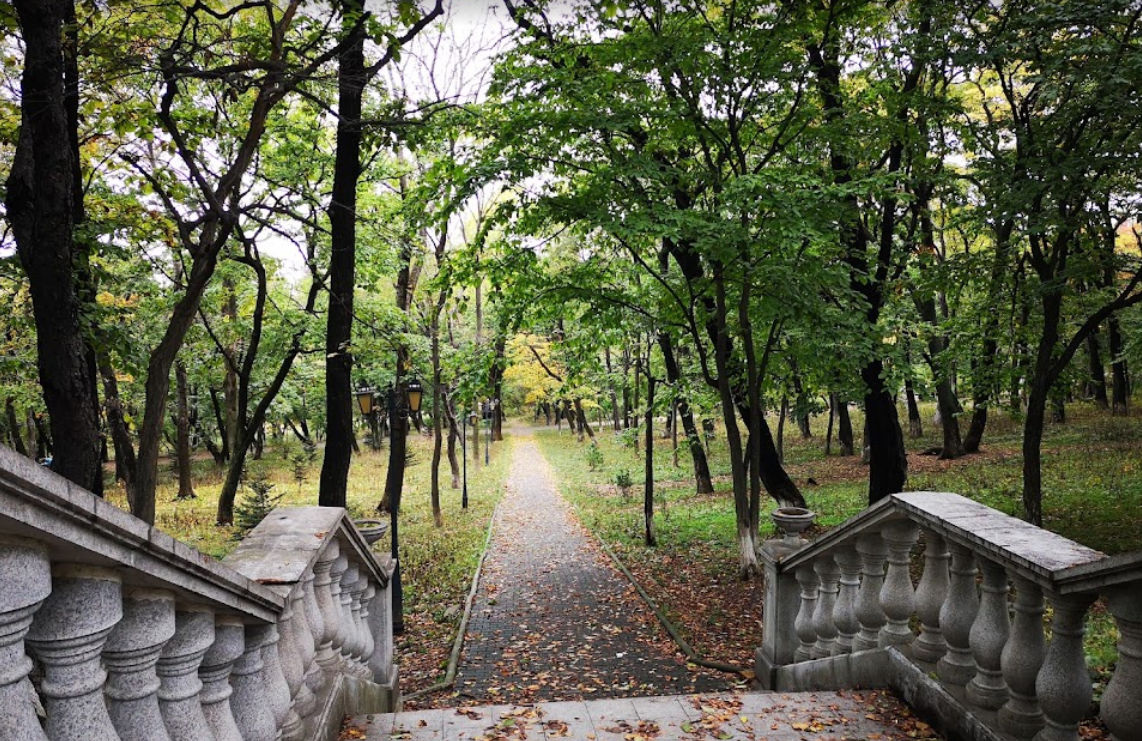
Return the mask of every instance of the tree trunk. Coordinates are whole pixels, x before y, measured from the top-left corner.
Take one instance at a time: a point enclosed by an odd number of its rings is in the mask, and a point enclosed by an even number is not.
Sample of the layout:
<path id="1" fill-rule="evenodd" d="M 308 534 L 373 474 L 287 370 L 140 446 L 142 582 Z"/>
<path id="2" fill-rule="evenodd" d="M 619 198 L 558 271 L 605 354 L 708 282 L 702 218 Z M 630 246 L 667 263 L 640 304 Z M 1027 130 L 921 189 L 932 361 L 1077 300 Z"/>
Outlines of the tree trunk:
<path id="1" fill-rule="evenodd" d="M 697 428 L 691 407 L 685 399 L 679 398 L 678 403 L 678 411 L 685 431 L 693 465 L 696 490 L 698 494 L 712 493 L 714 489 L 707 456 L 702 444 L 702 437 Z M 671 384 L 678 384 L 681 380 L 681 370 L 675 355 L 672 338 L 667 333 L 659 333 L 658 343 L 663 356 L 667 382 Z"/>
<path id="2" fill-rule="evenodd" d="M 910 377 L 905 380 L 906 399 L 910 436 L 914 439 L 923 437 L 923 430 L 922 421 L 915 394 L 913 381 Z"/>
<path id="3" fill-rule="evenodd" d="M 903 491 L 907 476 L 907 458 L 902 432 L 899 424 L 895 402 L 883 380 L 883 362 L 877 358 L 862 368 L 862 378 L 866 386 L 865 405 L 867 437 L 870 453 L 869 504 L 873 504 L 889 495 Z"/>
<path id="4" fill-rule="evenodd" d="M 586 432 L 589 437 L 593 440 L 595 436 L 587 418 L 582 408 L 581 399 L 577 397 L 573 401 L 575 412 L 579 427 L 580 433 L 580 441 L 582 441 L 582 432 Z"/>
<path id="5" fill-rule="evenodd" d="M 78 168 L 66 97 L 65 21 L 75 13 L 71 0 L 19 0 L 14 3 L 24 41 L 24 71 L 21 84 L 22 115 L 20 133 L 7 184 L 6 207 L 19 258 L 28 278 L 37 330 L 37 367 L 54 439 L 52 469 L 74 483 L 97 494 L 101 492 L 100 432 L 93 357 L 82 330 L 82 301 L 76 290 L 79 253 L 74 237 L 77 210 L 81 209 L 74 186 Z"/>
<path id="6" fill-rule="evenodd" d="M 218 389 L 211 387 L 210 392 L 211 402 L 216 424 L 218 428 L 221 443 L 219 454 L 215 456 L 215 462 L 220 465 L 230 460 L 230 437 L 228 434 L 224 415 L 222 411 L 223 407 L 219 399 Z"/>
<path id="7" fill-rule="evenodd" d="M 136 472 L 136 460 L 135 451 L 126 422 L 122 401 L 119 394 L 116 376 L 108 354 L 104 351 L 97 355 L 98 369 L 103 382 L 105 406 L 108 426 L 110 430 L 115 454 L 116 478 L 129 489 Z"/>
<path id="8" fill-rule="evenodd" d="M 654 451 L 653 428 L 653 409 L 655 386 L 655 378 L 647 373 L 647 406 L 645 418 L 645 447 L 646 445 L 644 496 L 644 539 L 647 546 L 653 547 L 657 545 L 654 527 L 654 472 L 653 465 Z"/>
<path id="9" fill-rule="evenodd" d="M 191 468 L 189 410 L 188 405 L 188 388 L 185 363 L 181 362 L 176 362 L 176 387 L 177 403 L 176 426 L 177 434 L 176 441 L 176 451 L 179 485 L 179 490 L 176 498 L 181 500 L 195 498 Z"/>
<path id="10" fill-rule="evenodd" d="M 5 403 L 5 407 L 7 422 L 10 429 L 12 443 L 14 448 L 17 453 L 28 458 L 28 450 L 24 443 L 23 438 L 20 432 L 20 425 L 17 416 L 13 399 L 7 396 Z"/>
<path id="11" fill-rule="evenodd" d="M 810 424 L 809 405 L 807 396 L 795 361 L 791 359 L 791 364 L 793 369 L 792 382 L 795 395 L 795 407 L 793 412 L 797 422 L 802 440 L 810 439 L 812 435 Z"/>
<path id="12" fill-rule="evenodd" d="M 1097 330 L 1089 335 L 1087 339 L 1087 345 L 1090 380 L 1090 390 L 1092 398 L 1099 409 L 1106 410 L 1110 408 L 1110 403 L 1098 332 Z"/>
<path id="13" fill-rule="evenodd" d="M 1128 416 L 1129 387 L 1126 360 L 1123 354 L 1124 350 L 1123 341 L 1118 318 L 1113 316 L 1108 319 L 1108 340 L 1112 371 L 1112 414 L 1116 416 Z"/>
<path id="14" fill-rule="evenodd" d="M 430 482 L 430 499 L 434 525 L 438 528 L 443 527 L 440 493 L 440 467 L 443 450 L 443 390 L 439 330 L 439 316 L 446 293 L 442 292 L 430 324 L 431 359 L 433 371 L 432 392 L 433 452 L 431 461 Z"/>
<path id="15" fill-rule="evenodd" d="M 326 335 L 326 444 L 320 477 L 319 504 L 323 506 L 345 507 L 347 483 L 354 441 L 351 344 L 355 279 L 356 214 L 357 188 L 361 170 L 360 155 L 362 136 L 360 124 L 363 95 L 367 79 L 364 56 L 365 30 L 358 25 L 356 15 L 364 9 L 360 0 L 342 0 L 344 30 L 350 35 L 338 61 L 338 117 L 333 181 L 328 215 L 330 226 L 329 296 Z"/>
<path id="16" fill-rule="evenodd" d="M 825 452 L 826 458 L 831 454 L 831 448 L 834 428 L 835 424 L 836 408 L 836 394 L 831 392 L 828 397 L 829 407 L 829 413 L 827 423 L 827 430 Z"/>
<path id="17" fill-rule="evenodd" d="M 778 459 L 784 464 L 784 433 L 786 420 L 789 414 L 789 408 L 788 393 L 783 393 L 781 401 L 780 408 L 777 431 L 777 439 L 776 443 Z"/>
<path id="18" fill-rule="evenodd" d="M 448 424 L 447 455 L 450 464 L 451 480 L 451 489 L 461 489 L 461 467 L 457 452 L 457 442 L 461 434 L 461 427 L 458 421 L 453 399 L 451 393 L 446 391 L 444 395 L 444 408 Z"/>
<path id="19" fill-rule="evenodd" d="M 855 442 L 851 419 L 849 412 L 849 402 L 837 393 L 836 400 L 838 423 L 838 435 L 839 455 L 844 456 L 851 456 L 855 454 Z"/>

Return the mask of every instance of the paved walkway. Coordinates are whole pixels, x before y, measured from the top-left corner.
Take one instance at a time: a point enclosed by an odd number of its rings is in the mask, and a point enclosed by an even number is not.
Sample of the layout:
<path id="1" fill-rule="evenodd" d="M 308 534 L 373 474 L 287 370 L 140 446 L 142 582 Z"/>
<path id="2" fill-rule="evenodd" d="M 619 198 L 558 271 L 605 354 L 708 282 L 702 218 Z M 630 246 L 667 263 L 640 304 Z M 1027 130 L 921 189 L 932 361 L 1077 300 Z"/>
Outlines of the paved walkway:
<path id="1" fill-rule="evenodd" d="M 754 693 L 596 700 L 587 702 L 556 702 L 533 705 L 500 705 L 407 712 L 353 718 L 346 726 L 340 738 L 376 741 L 854 741 L 861 738 L 883 741 L 915 741 L 934 738 L 933 729 L 913 717 L 885 692 L 843 693 Z"/>
<path id="2" fill-rule="evenodd" d="M 457 702 L 486 704 L 722 691 L 732 686 L 737 677 L 690 667 L 626 579 L 614 567 L 582 527 L 553 484 L 552 472 L 527 428 L 517 430 L 507 493 L 502 502 L 468 630 L 457 679 Z"/>

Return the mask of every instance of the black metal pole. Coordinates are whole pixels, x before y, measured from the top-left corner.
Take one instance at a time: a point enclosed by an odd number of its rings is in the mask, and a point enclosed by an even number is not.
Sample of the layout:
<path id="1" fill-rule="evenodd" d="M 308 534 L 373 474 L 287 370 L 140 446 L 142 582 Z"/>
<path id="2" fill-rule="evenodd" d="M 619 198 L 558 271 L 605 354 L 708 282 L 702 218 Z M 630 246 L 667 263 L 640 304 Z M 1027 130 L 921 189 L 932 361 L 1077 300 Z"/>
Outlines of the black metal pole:
<path id="1" fill-rule="evenodd" d="M 403 593 L 399 555 L 399 525 L 400 485 L 398 484 L 390 494 L 391 555 L 394 565 L 394 570 L 391 579 L 393 610 L 393 634 L 402 634 L 404 629 L 403 616 Z M 397 397 L 400 392 L 399 389 L 390 389 L 388 401 L 390 425 L 396 434 L 395 426 L 407 423 Z M 402 429 L 399 433 L 407 437 L 407 430 Z M 391 444 L 396 446 L 396 437 L 394 433 Z M 403 469 L 400 474 L 403 480 Z"/>
<path id="2" fill-rule="evenodd" d="M 487 422 L 487 431 L 485 449 L 485 466 L 489 466 L 489 459 L 491 436 L 491 420 L 490 418 L 486 420 Z"/>
<path id="3" fill-rule="evenodd" d="M 463 470 L 462 507 L 462 509 L 468 509 L 468 503 L 467 465 L 466 442 L 467 412 L 462 415 L 462 448 Z"/>

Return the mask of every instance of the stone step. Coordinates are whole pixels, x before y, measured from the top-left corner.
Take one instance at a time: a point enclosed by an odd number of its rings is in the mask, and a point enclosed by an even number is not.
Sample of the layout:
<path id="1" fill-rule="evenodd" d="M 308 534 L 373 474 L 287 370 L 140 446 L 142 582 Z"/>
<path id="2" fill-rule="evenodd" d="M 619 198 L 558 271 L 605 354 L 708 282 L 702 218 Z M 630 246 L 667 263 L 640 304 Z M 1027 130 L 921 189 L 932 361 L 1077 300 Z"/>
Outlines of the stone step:
<path id="1" fill-rule="evenodd" d="M 846 739 L 924 738 L 933 736 L 930 728 L 916 720 L 892 697 L 883 691 L 855 691 L 839 693 L 752 693 L 628 698 L 581 701 L 546 702 L 529 705 L 468 706 L 351 717 L 339 738 L 375 741 L 734 741 L 839 741 Z"/>

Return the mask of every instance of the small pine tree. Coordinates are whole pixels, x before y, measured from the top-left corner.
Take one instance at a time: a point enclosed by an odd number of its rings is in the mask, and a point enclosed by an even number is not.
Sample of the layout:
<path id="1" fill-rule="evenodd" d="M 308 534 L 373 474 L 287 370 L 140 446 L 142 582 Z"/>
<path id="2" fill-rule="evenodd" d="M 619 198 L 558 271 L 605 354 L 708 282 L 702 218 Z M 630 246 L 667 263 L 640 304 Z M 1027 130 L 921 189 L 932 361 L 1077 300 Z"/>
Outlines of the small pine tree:
<path id="1" fill-rule="evenodd" d="M 614 480 L 615 485 L 621 492 L 624 499 L 628 498 L 633 484 L 631 474 L 628 469 L 621 469 L 615 473 Z"/>
<path id="2" fill-rule="evenodd" d="M 253 529 L 278 505 L 283 495 L 271 495 L 275 485 L 269 482 L 264 473 L 257 473 L 244 478 L 244 484 L 249 493 L 242 497 L 235 507 L 234 518 L 236 534 L 240 537 Z"/>
<path id="3" fill-rule="evenodd" d="M 305 446 L 303 450 L 291 458 L 293 478 L 297 484 L 299 493 L 307 478 L 309 470 L 316 458 L 316 448 L 311 446 Z"/>
<path id="4" fill-rule="evenodd" d="M 595 442 L 592 442 L 588 447 L 585 454 L 586 460 L 591 470 L 594 471 L 598 469 L 603 463 L 603 454 Z"/>

